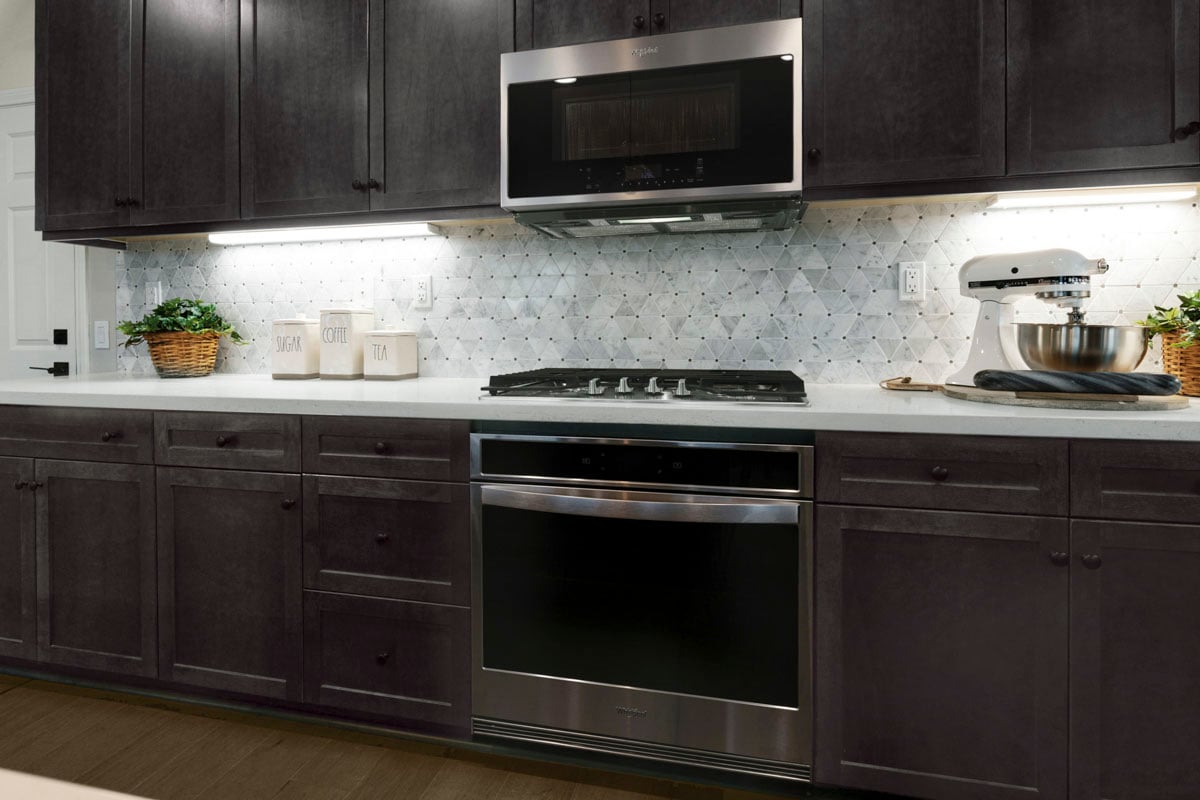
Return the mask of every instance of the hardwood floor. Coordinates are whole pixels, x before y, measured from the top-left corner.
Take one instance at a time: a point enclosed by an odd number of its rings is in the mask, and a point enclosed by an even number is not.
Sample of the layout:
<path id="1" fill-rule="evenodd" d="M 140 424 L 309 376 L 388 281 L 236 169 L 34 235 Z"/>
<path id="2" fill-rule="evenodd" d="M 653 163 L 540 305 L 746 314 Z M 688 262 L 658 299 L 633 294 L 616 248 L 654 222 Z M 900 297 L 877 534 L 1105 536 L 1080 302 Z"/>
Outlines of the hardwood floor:
<path id="1" fill-rule="evenodd" d="M 769 796 L 498 756 L 237 712 L 0 675 L 0 767 L 159 800 L 662 800 L 772 800 Z"/>

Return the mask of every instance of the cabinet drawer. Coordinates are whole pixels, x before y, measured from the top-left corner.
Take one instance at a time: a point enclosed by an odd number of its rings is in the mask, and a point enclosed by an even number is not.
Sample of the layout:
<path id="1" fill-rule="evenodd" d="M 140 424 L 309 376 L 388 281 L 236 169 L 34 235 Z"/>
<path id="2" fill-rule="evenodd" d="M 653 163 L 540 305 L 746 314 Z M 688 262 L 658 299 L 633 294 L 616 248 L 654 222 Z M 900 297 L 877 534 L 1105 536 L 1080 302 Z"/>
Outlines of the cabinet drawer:
<path id="1" fill-rule="evenodd" d="M 152 413 L 148 411 L 6 406 L 0 408 L 0 455 L 109 462 L 139 463 L 146 464 L 153 463 L 152 429 Z"/>
<path id="2" fill-rule="evenodd" d="M 304 482 L 305 533 L 305 588 L 455 605 L 470 605 L 469 489 L 466 485 L 306 475 Z"/>
<path id="3" fill-rule="evenodd" d="M 1193 523 L 1200 518 L 1200 444 L 1173 442 L 1099 441 L 1072 441 L 1071 446 L 1071 514 L 1075 517 Z"/>
<path id="4" fill-rule="evenodd" d="M 340 595 L 305 591 L 305 701 L 394 721 L 400 719 L 415 727 L 432 728 L 464 735 L 470 730 L 470 610 L 465 608 Z"/>
<path id="5" fill-rule="evenodd" d="M 300 472 L 300 420 L 297 416 L 206 413 L 159 412 L 154 415 L 155 448 L 156 462 L 161 465 L 288 472 Z"/>
<path id="6" fill-rule="evenodd" d="M 1066 441 L 999 437 L 941 436 L 838 433 L 817 436 L 817 499 L 823 502 L 865 505 L 1066 516 L 1067 512 L 1068 448 Z"/>
<path id="7" fill-rule="evenodd" d="M 468 477 L 469 425 L 464 421 L 420 420 L 373 418 L 305 417 L 303 423 L 303 472 L 438 481 L 466 481 Z"/>

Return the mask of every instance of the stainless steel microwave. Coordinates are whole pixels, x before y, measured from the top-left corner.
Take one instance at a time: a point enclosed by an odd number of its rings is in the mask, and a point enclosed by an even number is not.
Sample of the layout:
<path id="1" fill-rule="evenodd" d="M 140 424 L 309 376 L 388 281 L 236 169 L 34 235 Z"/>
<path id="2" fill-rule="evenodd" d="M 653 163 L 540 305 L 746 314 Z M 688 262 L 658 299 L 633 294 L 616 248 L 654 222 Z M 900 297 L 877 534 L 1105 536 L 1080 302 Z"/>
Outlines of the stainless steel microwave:
<path id="1" fill-rule="evenodd" d="M 501 203 L 521 221 L 559 237 L 780 227 L 794 223 L 803 208 L 801 201 L 801 18 L 505 54 L 501 63 Z"/>

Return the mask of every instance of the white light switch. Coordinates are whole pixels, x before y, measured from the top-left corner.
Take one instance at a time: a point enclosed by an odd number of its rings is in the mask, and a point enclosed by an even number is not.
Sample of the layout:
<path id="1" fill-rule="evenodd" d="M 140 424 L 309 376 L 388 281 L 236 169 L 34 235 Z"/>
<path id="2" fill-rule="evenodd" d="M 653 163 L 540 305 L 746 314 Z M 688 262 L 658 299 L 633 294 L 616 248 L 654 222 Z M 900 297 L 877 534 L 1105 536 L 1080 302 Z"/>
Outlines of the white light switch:
<path id="1" fill-rule="evenodd" d="M 926 262 L 902 262 L 898 265 L 900 269 L 899 282 L 899 300 L 906 302 L 924 302 L 926 297 Z"/>
<path id="2" fill-rule="evenodd" d="M 110 348 L 110 333 L 108 321 L 95 321 L 93 339 L 94 345 L 94 349 L 101 350 L 106 350 Z"/>
<path id="3" fill-rule="evenodd" d="M 145 287 L 145 301 L 147 305 L 152 308 L 162 304 L 163 300 L 163 293 L 161 281 L 153 281 L 147 283 Z"/>

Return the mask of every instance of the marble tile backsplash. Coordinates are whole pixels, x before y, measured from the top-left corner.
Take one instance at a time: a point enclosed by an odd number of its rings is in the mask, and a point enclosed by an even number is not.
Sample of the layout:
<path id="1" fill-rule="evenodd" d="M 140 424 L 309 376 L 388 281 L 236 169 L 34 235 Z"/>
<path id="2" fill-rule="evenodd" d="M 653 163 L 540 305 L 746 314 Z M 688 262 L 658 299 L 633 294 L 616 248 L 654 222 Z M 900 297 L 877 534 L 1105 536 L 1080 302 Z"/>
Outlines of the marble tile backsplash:
<path id="1" fill-rule="evenodd" d="M 550 366 L 792 369 L 814 383 L 865 383 L 905 374 L 922 381 L 942 379 L 965 358 L 978 304 L 958 294 L 957 270 L 973 255 L 1063 246 L 1110 260 L 1111 272 L 1097 280 L 1087 319 L 1093 323 L 1130 324 L 1183 291 L 1200 287 L 1200 209 L 1189 203 L 990 212 L 982 201 L 812 208 L 796 228 L 780 232 L 643 236 L 587 241 L 559 241 L 512 224 L 449 227 L 433 238 L 224 247 L 196 238 L 133 244 L 117 267 L 117 318 L 139 318 L 147 309 L 146 286 L 161 281 L 164 297 L 185 296 L 214 301 L 250 342 L 247 346 L 221 345 L 219 372 L 269 373 L 272 319 L 318 314 L 321 308 L 350 305 L 374 308 L 379 324 L 418 331 L 421 375 L 468 377 Z M 898 264 L 925 261 L 930 292 L 922 304 L 898 301 Z M 119 351 L 118 369 L 135 375 L 153 372 L 147 352 L 142 347 Z M 1019 320 L 1062 321 L 1063 313 L 1034 299 L 1018 305 Z M 421 311 L 411 308 L 417 275 L 432 275 L 433 308 Z M 1157 354 L 1144 368 L 1157 368 Z"/>

